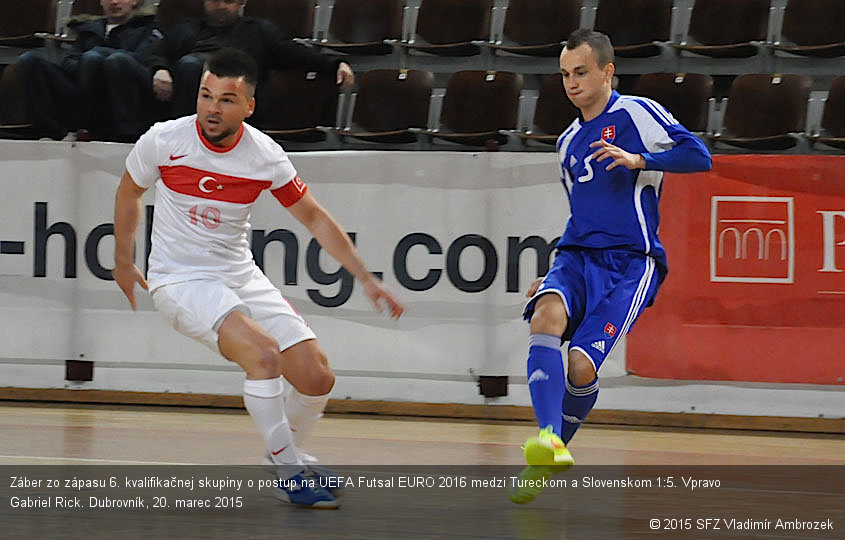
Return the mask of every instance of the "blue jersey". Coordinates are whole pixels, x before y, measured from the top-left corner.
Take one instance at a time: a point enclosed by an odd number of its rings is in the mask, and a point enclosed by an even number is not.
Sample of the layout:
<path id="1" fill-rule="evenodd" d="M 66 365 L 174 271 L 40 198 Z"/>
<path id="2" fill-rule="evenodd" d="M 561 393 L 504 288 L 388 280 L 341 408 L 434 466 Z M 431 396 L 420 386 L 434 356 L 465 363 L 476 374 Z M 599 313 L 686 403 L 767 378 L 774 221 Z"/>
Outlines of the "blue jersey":
<path id="1" fill-rule="evenodd" d="M 662 277 L 667 271 L 665 251 L 657 236 L 659 222 L 658 203 L 664 171 L 684 173 L 710 170 L 712 158 L 703 143 L 675 120 L 667 110 L 657 103 L 647 98 L 620 95 L 614 90 L 606 107 L 599 116 L 587 122 L 577 119 L 562 133 L 557 142 L 563 183 L 569 199 L 571 214 L 558 248 L 571 247 L 626 250 L 645 254 L 655 258 Z M 647 170 L 630 170 L 620 165 L 609 171 L 604 170 L 612 161 L 609 157 L 598 164 L 592 161 L 592 154 L 599 148 L 590 148 L 590 144 L 602 139 L 630 153 L 643 154 Z"/>

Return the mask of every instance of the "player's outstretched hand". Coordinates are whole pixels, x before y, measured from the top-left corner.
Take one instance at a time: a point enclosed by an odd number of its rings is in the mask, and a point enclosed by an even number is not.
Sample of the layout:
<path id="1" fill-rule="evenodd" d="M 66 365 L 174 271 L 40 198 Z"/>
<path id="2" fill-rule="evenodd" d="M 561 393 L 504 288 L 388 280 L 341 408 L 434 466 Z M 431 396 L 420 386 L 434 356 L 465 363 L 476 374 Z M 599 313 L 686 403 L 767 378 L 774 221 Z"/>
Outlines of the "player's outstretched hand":
<path id="1" fill-rule="evenodd" d="M 645 168 L 645 161 L 642 155 L 630 153 L 604 140 L 599 140 L 590 144 L 590 148 L 600 148 L 592 154 L 594 161 L 600 162 L 608 158 L 614 160 L 604 168 L 608 171 L 620 165 L 632 170 Z"/>
<path id="2" fill-rule="evenodd" d="M 135 284 L 138 283 L 143 289 L 148 290 L 148 286 L 140 270 L 134 264 L 128 265 L 116 266 L 112 272 L 115 281 L 126 296 L 129 301 L 132 310 L 136 310 L 136 305 L 134 289 Z"/>
<path id="3" fill-rule="evenodd" d="M 404 307 L 393 294 L 390 290 L 385 287 L 383 283 L 373 277 L 363 284 L 365 293 L 375 308 L 380 313 L 384 312 L 385 304 L 392 319 L 397 319 L 404 313 Z"/>
<path id="4" fill-rule="evenodd" d="M 540 277 L 535 280 L 529 287 L 526 293 L 526 298 L 530 298 L 534 296 L 537 292 L 544 278 Z"/>

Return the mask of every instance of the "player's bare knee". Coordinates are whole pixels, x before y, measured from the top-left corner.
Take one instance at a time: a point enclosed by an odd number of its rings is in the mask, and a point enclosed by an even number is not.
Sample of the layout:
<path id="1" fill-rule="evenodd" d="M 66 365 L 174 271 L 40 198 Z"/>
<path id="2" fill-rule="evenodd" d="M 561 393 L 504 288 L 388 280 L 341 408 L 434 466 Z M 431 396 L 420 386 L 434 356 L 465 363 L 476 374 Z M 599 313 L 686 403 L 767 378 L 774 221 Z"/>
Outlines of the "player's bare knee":
<path id="1" fill-rule="evenodd" d="M 298 391 L 306 395 L 319 396 L 327 394 L 332 390 L 335 382 L 335 378 L 331 369 L 326 365 L 315 363 L 313 368 L 309 369 L 305 376 L 301 378 L 297 386 Z"/>
<path id="2" fill-rule="evenodd" d="M 569 355 L 567 376 L 571 383 L 577 386 L 584 386 L 593 382 L 596 377 L 596 371 L 591 361 L 581 353 L 576 351 L 571 351 Z"/>
<path id="3" fill-rule="evenodd" d="M 532 333 L 542 333 L 554 335 L 562 335 L 565 329 L 567 320 L 566 310 L 561 298 L 553 294 L 547 294 L 542 296 L 537 300 L 534 311 L 531 318 L 530 327 Z"/>
<path id="4" fill-rule="evenodd" d="M 324 369 L 323 369 L 316 386 L 316 395 L 323 395 L 328 394 L 332 390 L 335 383 L 335 377 L 333 371 L 326 365 Z"/>
<path id="5" fill-rule="evenodd" d="M 254 355 L 254 360 L 250 370 L 256 375 L 261 375 L 261 378 L 269 379 L 281 376 L 281 368 L 280 353 L 277 346 L 274 341 L 269 340 L 265 343 L 260 343 L 256 348 Z"/>
<path id="6" fill-rule="evenodd" d="M 329 393 L 333 388 L 335 381 L 335 377 L 333 372 L 329 365 L 327 357 L 323 350 L 318 348 L 314 355 L 312 360 L 308 362 L 302 382 L 302 388 L 297 389 L 305 395 L 324 395 Z"/>

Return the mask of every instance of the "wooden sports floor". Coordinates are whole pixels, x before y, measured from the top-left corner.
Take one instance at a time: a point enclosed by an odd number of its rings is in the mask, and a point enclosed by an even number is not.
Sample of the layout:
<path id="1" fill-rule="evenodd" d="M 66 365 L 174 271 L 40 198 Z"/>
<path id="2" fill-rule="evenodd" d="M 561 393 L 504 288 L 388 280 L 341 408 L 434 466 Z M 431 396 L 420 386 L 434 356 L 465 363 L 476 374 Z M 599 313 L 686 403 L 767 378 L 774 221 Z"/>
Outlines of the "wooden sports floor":
<path id="1" fill-rule="evenodd" d="M 845 436 L 739 431 L 583 426 L 570 446 L 577 466 L 551 479 L 558 481 L 527 505 L 514 505 L 506 495 L 522 465 L 521 442 L 536 431 L 529 423 L 492 423 L 347 415 L 327 416 L 318 423 L 306 448 L 348 480 L 339 511 L 317 511 L 294 508 L 276 501 L 270 489 L 248 489 L 245 482 L 271 479 L 259 466 L 263 444 L 249 417 L 241 411 L 180 408 L 59 405 L 0 402 L 0 505 L 0 538 L 443 538 L 845 538 Z M 140 508 L 100 507 L 91 500 L 144 500 Z M 161 479 L 194 478 L 193 490 L 161 485 Z M 77 500 L 82 509 L 56 508 L 57 496 Z M 95 479 L 117 478 L 116 490 L 98 489 Z M 199 490 L 199 478 L 215 480 L 220 487 Z M 173 507 L 180 504 L 212 503 L 212 508 Z M 46 498 L 52 507 L 25 507 Z M 126 484 L 138 478 L 154 478 L 145 484 Z M 51 488 L 37 478 L 62 483 Z"/>

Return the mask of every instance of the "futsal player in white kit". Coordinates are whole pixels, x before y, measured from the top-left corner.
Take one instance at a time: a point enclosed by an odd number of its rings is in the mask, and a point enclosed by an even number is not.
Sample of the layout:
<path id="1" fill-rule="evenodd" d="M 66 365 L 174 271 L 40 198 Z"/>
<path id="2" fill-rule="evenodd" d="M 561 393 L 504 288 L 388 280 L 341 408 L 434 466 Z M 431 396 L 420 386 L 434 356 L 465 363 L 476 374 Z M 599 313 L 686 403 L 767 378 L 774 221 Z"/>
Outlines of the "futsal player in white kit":
<path id="1" fill-rule="evenodd" d="M 135 310 L 134 284 L 150 291 L 156 307 L 178 331 L 238 364 L 246 373 L 243 392 L 245 406 L 261 432 L 270 456 L 286 486 L 276 494 L 283 500 L 304 507 L 336 508 L 338 504 L 333 494 L 312 480 L 321 472 L 305 465 L 297 448 L 322 413 L 335 379 L 312 330 L 254 263 L 247 239 L 251 206 L 266 189 L 363 285 L 363 290 L 378 311 L 386 310 L 397 319 L 405 308 L 367 269 L 345 231 L 315 199 L 297 173 L 284 150 L 268 136 L 243 122 L 254 111 L 257 68 L 248 54 L 232 49 L 222 49 L 211 57 L 202 76 L 197 103 L 197 114 L 157 124 L 140 138 L 128 156 L 115 201 L 115 280 Z M 155 210 L 147 281 L 133 261 L 134 238 L 140 219 L 142 193 L 156 185 Z M 284 398 L 281 375 L 293 386 Z"/>

